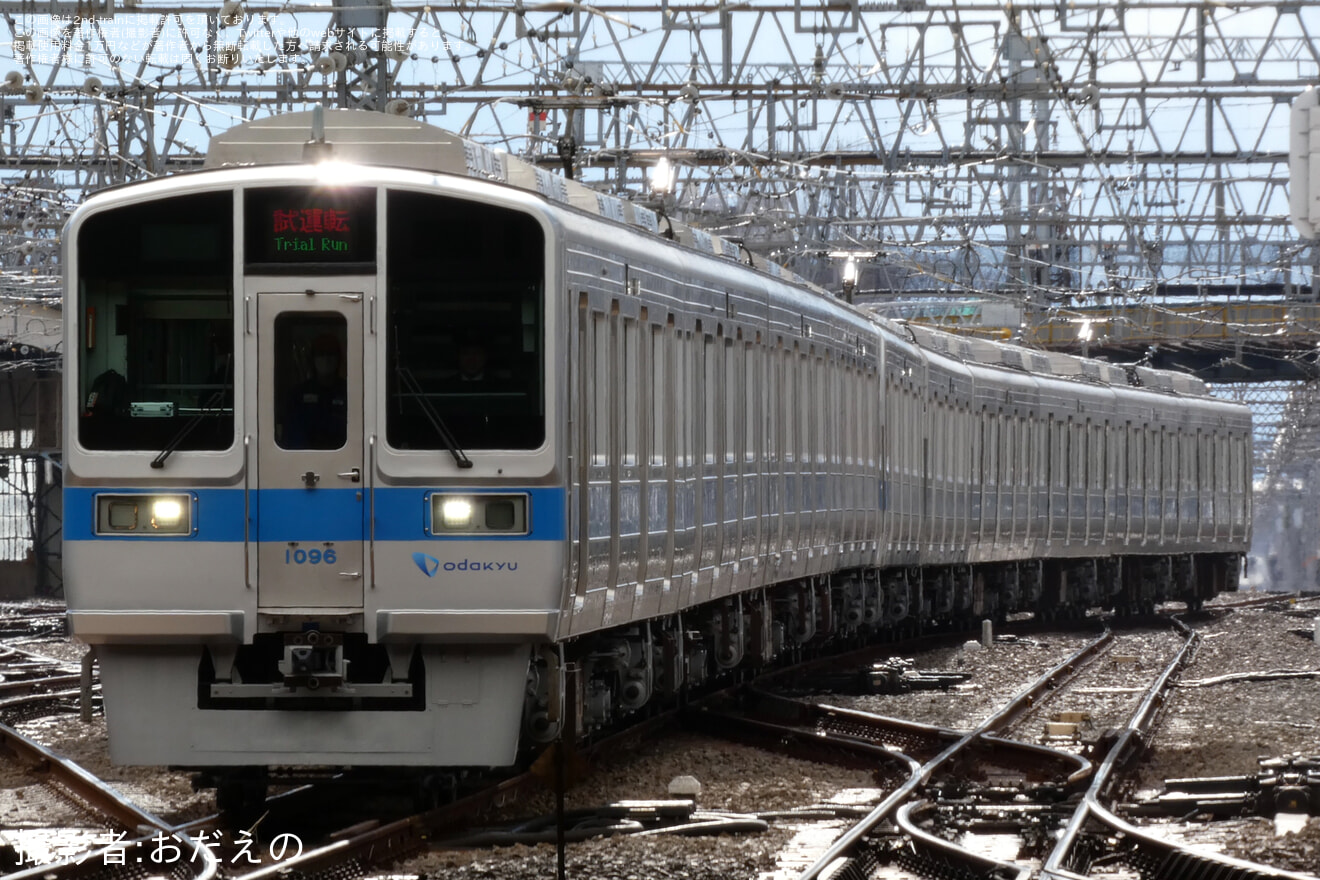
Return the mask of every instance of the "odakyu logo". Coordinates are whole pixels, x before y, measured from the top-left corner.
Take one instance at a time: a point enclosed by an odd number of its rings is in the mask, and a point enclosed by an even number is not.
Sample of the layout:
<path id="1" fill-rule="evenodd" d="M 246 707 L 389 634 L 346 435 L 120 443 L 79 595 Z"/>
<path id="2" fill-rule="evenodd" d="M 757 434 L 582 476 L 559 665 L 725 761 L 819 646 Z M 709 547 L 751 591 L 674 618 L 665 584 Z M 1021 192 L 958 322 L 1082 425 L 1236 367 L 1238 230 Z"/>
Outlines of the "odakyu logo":
<path id="1" fill-rule="evenodd" d="M 434 577 L 438 571 L 455 572 L 509 572 L 517 570 L 519 563 L 506 561 L 487 561 L 468 559 L 464 559 L 456 561 L 442 561 L 425 553 L 413 552 L 412 558 L 417 567 L 428 577 Z"/>
<path id="2" fill-rule="evenodd" d="M 433 577 L 438 569 L 440 564 L 439 560 L 426 554 L 419 552 L 414 552 L 412 555 L 413 560 L 420 570 L 428 577 Z"/>

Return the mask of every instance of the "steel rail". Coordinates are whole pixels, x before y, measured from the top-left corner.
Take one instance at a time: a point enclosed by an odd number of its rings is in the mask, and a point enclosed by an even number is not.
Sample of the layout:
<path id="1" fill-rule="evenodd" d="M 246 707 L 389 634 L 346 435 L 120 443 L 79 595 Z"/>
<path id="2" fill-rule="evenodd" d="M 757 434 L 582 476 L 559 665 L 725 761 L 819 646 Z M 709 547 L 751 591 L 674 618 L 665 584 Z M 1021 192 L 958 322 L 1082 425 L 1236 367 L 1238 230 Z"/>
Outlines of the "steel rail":
<path id="1" fill-rule="evenodd" d="M 67 673 L 43 678 L 5 681 L 0 683 L 0 695 L 16 695 L 20 696 L 29 695 L 38 688 L 47 687 L 60 687 L 66 685 L 76 685 L 80 683 L 80 675 L 75 673 Z M 75 696 L 78 691 L 74 691 Z"/>
<path id="2" fill-rule="evenodd" d="M 1064 785 L 1069 787 L 1078 785 L 1092 775 L 1095 767 L 1090 760 L 1078 754 L 1033 743 L 1029 743 L 1002 737 L 987 733 L 981 736 L 981 743 L 991 747 L 996 754 L 1001 754 L 1017 752 L 1035 756 L 1037 767 L 1041 761 L 1055 761 L 1066 764 L 1075 763 L 1077 768 L 1064 779 Z"/>
<path id="3" fill-rule="evenodd" d="M 526 772 L 429 811 L 361 830 L 354 829 L 328 844 L 237 876 L 245 880 L 276 880 L 291 873 L 306 876 L 335 872 L 351 861 L 361 866 L 382 864 L 399 859 L 425 846 L 435 833 L 468 823 L 476 816 L 514 800 L 534 790 L 544 790 L 545 784 L 534 773 Z M 681 710 L 674 709 L 585 747 L 579 755 L 589 761 L 618 748 L 620 744 L 648 735 L 678 719 Z M 844 752 L 865 756 L 871 767 L 878 756 L 909 763 L 909 775 L 920 771 L 920 763 L 878 745 L 856 740 L 850 743 L 837 742 L 831 747 L 835 753 Z M 686 719 L 702 719 L 705 705 L 728 696 L 741 686 L 734 685 L 703 696 L 687 707 Z M 925 735 L 942 734 L 947 738 L 957 737 L 957 733 L 894 720 L 895 725 L 922 731 Z M 768 737 L 783 736 L 787 727 L 767 733 Z M 785 670 L 776 670 L 766 674 L 771 677 L 784 674 Z M 836 658 L 821 658 L 813 663 L 824 663 Z M 761 730 L 769 730 L 774 725 L 761 724 Z M 804 738 L 821 741 L 819 734 Z M 787 701 L 800 708 L 804 705 L 797 701 Z"/>
<path id="4" fill-rule="evenodd" d="M 999 880 L 1028 880 L 1031 873 L 1029 869 L 967 850 L 953 842 L 929 833 L 917 826 L 912 813 L 934 809 L 928 801 L 912 801 L 899 807 L 895 815 L 895 821 L 900 830 L 911 838 L 916 848 L 927 851 L 925 858 L 933 862 L 942 862 L 950 866 L 968 867 L 978 875 Z"/>
<path id="5" fill-rule="evenodd" d="M 1219 854 L 1191 850 L 1154 835 L 1128 823 L 1111 812 L 1102 802 L 1114 781 L 1116 769 L 1142 748 L 1144 739 L 1152 727 L 1176 672 L 1189 662 L 1201 637 L 1176 618 L 1175 622 L 1187 635 L 1186 643 L 1148 690 L 1145 697 L 1100 765 L 1085 795 L 1041 869 L 1040 880 L 1075 880 L 1081 875 L 1066 865 L 1087 821 L 1092 819 L 1127 836 L 1137 844 L 1138 850 L 1147 850 L 1161 867 L 1155 876 L 1200 877 L 1224 880 L 1317 880 L 1317 875 L 1285 871 Z"/>
<path id="6" fill-rule="evenodd" d="M 352 862 L 362 866 L 378 865 L 397 860 L 422 848 L 439 829 L 465 822 L 486 811 L 516 798 L 533 785 L 541 784 L 530 771 L 435 809 L 364 830 L 354 830 L 346 836 L 300 854 L 238 875 L 243 880 L 275 880 L 293 873 L 304 877 L 327 871 L 339 871 L 347 863 Z"/>
<path id="7" fill-rule="evenodd" d="M 302 876 L 339 870 L 349 861 L 362 865 L 379 865 L 405 856 L 423 847 L 437 830 L 464 820 L 517 797 L 530 787 L 543 785 L 532 773 L 524 773 L 452 803 L 424 813 L 372 828 L 307 852 L 296 858 L 283 860 L 241 875 L 242 880 L 278 880 L 292 872 Z M 921 769 L 919 762 L 878 745 L 858 740 L 850 742 L 837 740 L 822 747 L 866 757 L 872 764 L 879 757 L 907 763 L 908 776 L 918 775 Z M 641 735 L 636 727 L 622 734 L 598 743 L 583 752 L 588 757 L 594 757 L 614 747 L 618 740 L 634 738 Z M 749 725 L 764 731 L 768 737 L 782 736 L 793 729 L 766 723 L 748 721 Z M 675 713 L 668 713 L 642 726 L 646 732 L 670 721 Z M 933 732 L 950 733 L 936 728 L 928 728 Z M 821 736 L 803 738 L 821 741 Z"/>
<path id="8" fill-rule="evenodd" d="M 883 735 L 871 740 L 839 733 L 823 734 L 804 725 L 793 725 L 715 712 L 705 712 L 690 718 L 695 728 L 709 735 L 733 740 L 768 751 L 781 752 L 794 757 L 840 766 L 880 771 L 876 762 L 906 764 L 905 770 L 895 767 L 896 773 L 907 778 L 920 770 L 921 762 L 884 741 Z M 931 727 L 926 735 L 934 741 L 943 733 L 945 738 L 957 736 L 953 732 Z"/>
<path id="9" fill-rule="evenodd" d="M 5 724 L 0 724 L 0 747 L 22 761 L 36 766 L 52 780 L 99 813 L 112 819 L 123 827 L 136 832 L 149 831 L 148 840 L 169 838 L 176 841 L 181 853 L 190 852 L 189 865 L 195 866 L 194 880 L 213 880 L 218 874 L 219 866 L 213 853 L 156 816 L 141 809 L 91 773 Z M 95 874 L 106 868 L 105 854 L 119 847 L 128 847 L 128 842 L 121 843 L 52 864 L 46 864 L 8 875 L 8 880 L 63 880 Z M 101 857 L 99 864 L 93 857 Z"/>
<path id="10" fill-rule="evenodd" d="M 533 771 L 527 771 L 428 811 L 381 825 L 374 824 L 364 829 L 361 824 L 337 833 L 340 837 L 325 845 L 307 851 L 294 858 L 285 859 L 235 876 L 247 880 L 275 880 L 294 874 L 305 877 L 328 871 L 338 877 L 344 864 L 352 862 L 360 866 L 380 865 L 395 861 L 424 847 L 437 832 L 463 826 L 481 814 L 515 800 L 537 789 L 544 790 L 546 784 Z M 678 710 L 670 710 L 584 748 L 578 756 L 588 761 L 619 749 L 620 745 L 650 734 L 675 720 Z"/>
<path id="11" fill-rule="evenodd" d="M 77 666 L 75 662 L 61 660 L 16 646 L 10 643 L 0 645 L 0 661 L 8 662 L 16 656 L 30 663 L 47 666 L 72 668 Z"/>
<path id="12" fill-rule="evenodd" d="M 28 707 L 45 702 L 57 702 L 61 700 L 78 698 L 82 692 L 78 689 L 67 689 L 42 693 L 21 695 L 0 699 L 0 718 L 5 717 L 9 711 L 23 707 Z M 0 746 L 4 739 L 0 738 Z"/>
<path id="13" fill-rule="evenodd" d="M 856 711 L 805 703 L 785 697 L 757 692 L 756 710 L 791 718 L 796 725 L 707 711 L 697 716 L 706 731 L 775 751 L 784 751 L 796 757 L 849 766 L 874 767 L 874 760 L 907 762 L 907 781 L 919 776 L 924 764 L 912 756 L 915 751 L 934 755 L 942 744 L 959 739 L 960 733 L 944 728 Z M 910 818 L 912 803 L 900 806 L 894 821 L 912 839 L 914 849 L 932 864 L 945 866 L 959 864 L 981 877 L 1026 879 L 1022 871 L 1014 865 L 979 855 L 921 830 Z M 1092 764 L 1084 757 L 1034 744 L 1015 741 L 984 734 L 975 745 L 990 746 L 998 759 L 1038 769 L 1051 763 L 1075 766 L 1064 776 L 1064 786 L 1074 787 L 1089 776 Z M 860 728 L 870 732 L 861 736 L 847 732 Z M 1064 668 L 1076 668 L 1076 662 Z"/>
<path id="14" fill-rule="evenodd" d="M 814 863 L 799 875 L 799 880 L 820 880 L 824 872 L 841 859 L 851 860 L 855 852 L 876 827 L 928 782 L 934 772 L 984 734 L 993 731 L 1019 717 L 1034 706 L 1041 697 L 1066 677 L 1073 676 L 1085 661 L 1091 660 L 1112 643 L 1113 633 L 1107 630 L 1102 635 L 1042 675 L 1012 698 L 1006 705 L 923 765 L 919 772 L 880 802 L 868 816 L 843 835 Z"/>

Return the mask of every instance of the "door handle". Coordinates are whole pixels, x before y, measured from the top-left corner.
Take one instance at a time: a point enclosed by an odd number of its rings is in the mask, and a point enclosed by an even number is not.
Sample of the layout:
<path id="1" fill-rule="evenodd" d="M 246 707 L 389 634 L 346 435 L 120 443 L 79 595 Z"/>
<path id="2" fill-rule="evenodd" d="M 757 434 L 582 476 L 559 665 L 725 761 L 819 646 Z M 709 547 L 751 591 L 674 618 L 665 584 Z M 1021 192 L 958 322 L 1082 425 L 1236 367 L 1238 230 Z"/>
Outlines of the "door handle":
<path id="1" fill-rule="evenodd" d="M 356 467 L 346 472 L 341 472 L 337 474 L 338 477 L 350 480 L 352 482 L 357 483 L 361 481 L 361 469 Z"/>
<path id="2" fill-rule="evenodd" d="M 337 573 L 340 577 L 348 579 L 359 579 L 362 575 L 360 571 L 349 572 L 345 571 L 341 571 Z"/>

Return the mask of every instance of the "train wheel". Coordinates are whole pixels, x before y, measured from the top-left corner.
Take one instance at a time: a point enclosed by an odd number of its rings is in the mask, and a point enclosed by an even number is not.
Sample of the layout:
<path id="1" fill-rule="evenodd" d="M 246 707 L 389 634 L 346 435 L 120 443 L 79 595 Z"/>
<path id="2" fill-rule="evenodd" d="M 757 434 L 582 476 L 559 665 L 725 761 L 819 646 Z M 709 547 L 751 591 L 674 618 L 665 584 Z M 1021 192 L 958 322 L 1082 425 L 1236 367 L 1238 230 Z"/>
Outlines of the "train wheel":
<path id="1" fill-rule="evenodd" d="M 413 807 L 418 812 L 425 812 L 436 808 L 450 802 L 454 796 L 454 780 L 450 777 L 442 774 L 428 773 L 417 780 L 413 790 Z"/>
<path id="2" fill-rule="evenodd" d="M 244 768 L 223 777 L 216 788 L 216 805 L 226 824 L 233 828 L 251 828 L 266 812 L 267 780 L 265 768 Z"/>

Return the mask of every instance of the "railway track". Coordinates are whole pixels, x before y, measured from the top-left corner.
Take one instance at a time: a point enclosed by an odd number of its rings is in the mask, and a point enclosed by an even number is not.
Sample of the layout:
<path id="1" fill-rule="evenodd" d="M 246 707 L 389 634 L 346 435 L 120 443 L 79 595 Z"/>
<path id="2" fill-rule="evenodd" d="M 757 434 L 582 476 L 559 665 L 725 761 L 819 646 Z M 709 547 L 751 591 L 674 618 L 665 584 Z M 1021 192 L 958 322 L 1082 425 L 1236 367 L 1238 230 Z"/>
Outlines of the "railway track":
<path id="1" fill-rule="evenodd" d="M 308 849 L 302 856 L 257 868 L 238 876 L 258 880 L 294 873 L 301 878 L 338 877 L 360 873 L 395 862 L 429 846 L 434 836 L 469 825 L 475 817 L 544 789 L 546 781 L 530 771 L 426 812 L 385 823 L 367 823 L 333 834 L 328 842 Z M 652 735 L 667 725 L 701 726 L 708 704 L 739 699 L 734 694 L 749 693 L 765 707 L 773 703 L 789 710 L 802 704 L 777 697 L 766 691 L 754 691 L 735 685 L 693 701 L 683 712 L 670 711 L 588 746 L 575 755 L 575 760 L 589 764 L 602 755 L 625 750 L 636 740 Z M 826 750 L 819 759 L 873 768 L 877 761 L 892 761 L 893 753 L 886 743 L 844 733 L 827 741 L 803 731 L 803 743 L 823 742 Z M 888 726 L 890 738 L 917 737 L 933 743 L 958 736 L 953 732 L 895 721 Z M 907 649 L 923 649 L 960 643 L 966 634 L 942 634 L 922 637 L 903 643 Z M 768 725 L 764 744 L 768 747 L 788 734 L 787 727 Z M 850 723 L 848 712 L 838 711 L 834 724 L 842 728 Z M 842 662 L 839 656 L 802 665 L 806 668 Z M 854 653 L 858 657 L 874 654 L 874 646 Z M 784 672 L 776 670 L 765 677 L 768 682 L 779 678 Z M 1066 674 L 1066 669 L 1059 669 L 1055 677 Z"/>
<path id="2" fill-rule="evenodd" d="M 219 866 L 213 853 L 190 837 L 134 804 L 101 780 L 9 726 L 0 723 L 0 748 L 11 761 L 22 765 L 41 785 L 88 817 L 90 826 L 112 837 L 112 843 L 53 862 L 19 868 L 6 875 L 10 880 L 67 880 L 101 875 L 117 867 L 162 865 L 161 854 L 177 852 L 178 857 L 170 859 L 173 877 L 209 880 L 218 876 Z"/>
<path id="3" fill-rule="evenodd" d="M 12 726 L 30 719 L 75 709 L 81 692 L 81 676 L 70 664 L 8 645 L 1 645 L 0 650 L 0 723 Z"/>
<path id="4" fill-rule="evenodd" d="M 864 743 L 866 752 L 885 755 L 887 772 L 881 783 L 891 791 L 870 813 L 835 842 L 801 877 L 810 880 L 827 875 L 833 878 L 865 878 L 883 864 L 915 860 L 934 870 L 963 870 L 968 877 L 1017 877 L 1017 867 L 949 844 L 919 828 L 912 818 L 925 808 L 921 796 L 943 768 L 959 769 L 993 763 L 1000 779 L 1012 778 L 1015 786 L 1039 794 L 1046 787 L 1062 797 L 1077 789 L 1090 770 L 1090 763 L 1076 755 L 987 736 L 992 731 L 1027 714 L 1051 690 L 1065 685 L 1106 651 L 1114 636 L 1106 632 L 1037 678 L 972 731 L 964 733 L 817 704 L 809 704 L 759 691 L 737 709 L 708 713 L 703 726 L 712 732 L 734 733 L 741 740 L 773 745 L 820 761 L 836 750 L 855 750 Z M 895 829 L 904 835 L 903 846 L 896 846 Z"/>
<path id="5" fill-rule="evenodd" d="M 180 864 L 188 867 L 172 871 L 178 880 L 188 877 L 203 880 L 219 876 L 219 866 L 213 854 L 200 848 L 182 832 L 133 803 L 111 785 L 17 730 L 14 725 L 28 720 L 77 711 L 81 678 L 73 665 L 9 643 L 0 646 L 0 764 L 8 772 L 11 783 L 18 781 L 28 783 L 15 789 L 34 812 L 57 816 L 61 826 L 51 842 L 45 854 L 58 853 L 72 845 L 92 843 L 93 848 L 64 857 L 40 859 L 20 846 L 0 847 L 0 860 L 10 860 L 3 872 L 7 878 L 53 880 L 91 876 L 156 866 L 153 855 L 178 849 Z M 32 635 L 30 615 L 7 619 L 4 635 Z"/>
<path id="6" fill-rule="evenodd" d="M 1094 755 L 1097 771 L 1078 749 L 1049 748 L 1016 741 L 1066 692 L 1124 649 L 1108 632 L 1046 672 L 970 733 L 788 699 L 758 684 L 719 694 L 688 709 L 687 724 L 792 754 L 875 770 L 887 795 L 882 803 L 801 877 L 846 880 L 868 876 L 884 864 L 931 876 L 1077 880 L 1094 864 L 1120 865 L 1145 878 L 1276 878 L 1315 880 L 1307 875 L 1274 870 L 1222 857 L 1197 855 L 1145 833 L 1113 813 L 1106 804 L 1119 768 L 1135 754 L 1154 719 L 1165 689 L 1192 647 L 1190 635 L 1148 690 L 1132 699 L 1141 705 L 1105 742 L 1108 751 Z M 360 822 L 316 838 L 295 858 L 272 859 L 240 870 L 227 859 L 228 850 L 210 854 L 220 875 L 234 877 L 345 877 L 370 873 L 428 847 L 436 836 L 470 823 L 472 819 L 545 786 L 535 774 L 527 773 L 481 789 L 442 807 L 388 821 Z M 193 864 L 176 877 L 209 877 L 194 836 L 217 827 L 218 816 L 174 828 L 144 813 L 114 820 L 135 831 L 127 861 L 146 857 L 166 838 Z M 1008 829 L 1032 841 L 1033 858 L 1025 863 L 988 857 L 949 839 L 954 829 Z M 44 865 L 15 877 L 47 880 L 119 875 L 101 850 L 81 854 L 81 864 Z M 583 752 L 587 760 L 674 721 L 668 714 Z M 961 784 L 971 767 L 989 782 L 971 791 Z M 324 798 L 327 790 L 315 787 L 283 796 Z M 1060 827 L 1066 830 L 1055 848 L 1049 845 Z"/>
<path id="7" fill-rule="evenodd" d="M 1116 875 L 1154 880 L 1312 880 L 1316 877 L 1188 849 L 1131 825 L 1109 809 L 1109 795 L 1116 790 L 1120 769 L 1138 755 L 1176 674 L 1193 652 L 1197 635 L 1179 622 L 1180 642 L 1159 665 L 1141 657 L 1151 681 L 1143 688 L 1111 688 L 1121 699 L 1105 708 L 1106 714 L 1127 713 L 1121 721 L 1104 718 L 1105 733 L 1088 748 L 1075 743 L 1054 748 L 1024 743 L 1028 726 L 1039 722 L 1070 690 L 1105 691 L 1097 682 L 1136 674 L 1134 658 L 1108 633 L 1040 677 L 972 731 L 964 733 L 761 693 L 743 697 L 737 705 L 705 713 L 703 729 L 797 756 L 853 764 L 875 755 L 879 783 L 890 794 L 801 874 L 801 880 L 862 880 L 897 868 L 925 877 L 1080 880 L 1094 867 L 1107 877 L 1117 868 L 1133 872 Z M 991 857 L 963 842 L 996 830 L 1019 838 L 1020 857 L 1009 861 Z M 1083 756 L 1092 752 L 1096 768 Z"/>
<path id="8" fill-rule="evenodd" d="M 475 818 L 546 788 L 545 766 L 538 772 L 531 771 L 516 775 L 427 811 L 385 822 L 366 821 L 327 835 L 325 842 L 310 847 L 297 857 L 279 860 L 232 876 L 261 880 L 291 874 L 303 878 L 337 878 L 360 874 L 398 861 L 431 845 L 433 838 L 470 825 Z M 735 684 L 695 700 L 684 711 L 668 710 L 617 734 L 605 737 L 573 754 L 574 763 L 589 765 L 602 755 L 624 751 L 635 741 L 656 734 L 661 728 L 681 723 L 687 726 L 700 716 L 700 707 L 729 698 L 744 687 Z M 869 765 L 891 754 L 885 747 L 856 740 L 831 747 L 831 760 L 839 762 L 841 753 L 852 754 L 856 766 Z M 904 644 L 910 647 L 925 648 L 959 643 L 966 635 L 947 633 L 916 638 Z M 838 656 L 804 664 L 805 668 L 839 662 Z M 853 653 L 859 656 L 875 653 L 873 646 Z M 952 736 L 951 731 L 933 731 L 931 736 Z M 771 681 L 784 673 L 778 670 L 766 676 Z M 768 693 L 762 699 L 774 699 Z"/>
<path id="9" fill-rule="evenodd" d="M 296 856 L 269 860 L 264 864 L 234 868 L 231 846 L 217 852 L 225 876 L 256 879 L 286 876 L 305 878 L 354 876 L 396 862 L 429 846 L 434 837 L 469 825 L 474 818 L 542 790 L 547 786 L 542 775 L 528 771 L 475 791 L 442 806 L 389 821 L 362 821 L 319 837 Z M 678 723 L 679 712 L 674 709 L 594 743 L 574 756 L 574 761 L 589 764 L 601 755 L 625 750 L 638 739 L 656 734 L 661 728 Z M 87 865 L 46 865 L 43 879 L 62 880 L 66 877 L 95 877 L 98 871 Z M 169 831 L 196 835 L 214 830 L 219 824 L 219 817 L 210 817 Z M 856 742 L 852 747 L 859 761 L 873 762 L 888 751 Z M 299 797 L 314 799 L 335 793 L 331 786 L 311 786 L 301 792 L 283 796 L 290 800 Z M 945 635 L 918 640 L 923 647 L 950 642 L 957 637 Z M 279 809 L 276 798 L 268 801 L 273 822 L 281 821 L 273 816 L 292 811 Z M 727 698 L 733 687 L 705 697 L 698 703 Z M 264 828 L 266 838 L 285 832 L 283 824 Z M 94 863 L 100 856 L 93 852 L 85 861 Z"/>
<path id="10" fill-rule="evenodd" d="M 1222 855 L 1190 849 L 1161 838 L 1128 823 L 1110 809 L 1111 797 L 1118 783 L 1118 770 L 1138 753 L 1157 720 L 1157 716 L 1176 671 L 1188 662 L 1198 636 L 1188 630 L 1186 644 L 1152 685 L 1099 766 L 1082 800 L 1041 870 L 1041 880 L 1072 880 L 1086 876 L 1100 853 L 1108 851 L 1110 862 L 1126 865 L 1144 877 L 1174 880 L 1316 880 L 1316 875 L 1293 872 L 1247 862 Z M 1119 840 L 1118 848 L 1099 846 L 1099 841 Z"/>

